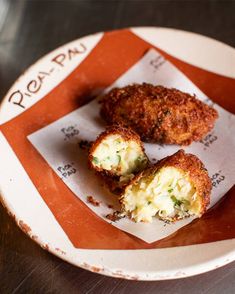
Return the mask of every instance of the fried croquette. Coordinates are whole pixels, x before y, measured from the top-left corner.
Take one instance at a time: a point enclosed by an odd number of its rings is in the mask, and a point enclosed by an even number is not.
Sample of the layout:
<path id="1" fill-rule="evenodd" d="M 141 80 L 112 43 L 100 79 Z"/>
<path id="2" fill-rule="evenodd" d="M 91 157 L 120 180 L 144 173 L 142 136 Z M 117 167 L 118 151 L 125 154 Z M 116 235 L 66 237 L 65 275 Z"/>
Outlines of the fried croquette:
<path id="1" fill-rule="evenodd" d="M 200 217 L 205 213 L 206 208 L 210 201 L 210 196 L 212 185 L 208 173 L 200 159 L 194 155 L 190 154 L 186 154 L 183 150 L 179 150 L 178 152 L 159 161 L 159 162 L 136 175 L 126 187 L 123 194 L 120 199 L 122 210 L 136 222 L 152 222 L 153 218 L 157 217 L 165 221 L 173 222 L 180 219 L 191 216 Z"/>
<path id="2" fill-rule="evenodd" d="M 122 88 L 115 88 L 101 98 L 101 116 L 108 124 L 119 123 L 125 126 L 129 126 L 140 135 L 141 139 L 146 142 L 156 142 L 164 144 L 169 144 L 188 145 L 195 141 L 199 141 L 213 128 L 215 121 L 218 117 L 217 111 L 189 94 L 180 91 L 176 89 L 169 89 L 162 86 L 154 86 L 150 84 L 143 83 L 130 85 Z"/>
<path id="3" fill-rule="evenodd" d="M 89 154 L 88 159 L 90 167 L 100 173 L 106 181 L 111 181 L 115 180 L 114 186 L 117 185 L 121 186 L 138 172 L 144 168 L 145 168 L 149 161 L 145 153 L 143 145 L 138 134 L 137 134 L 129 128 L 125 128 L 121 126 L 116 125 L 109 128 L 98 136 L 98 137 L 92 145 Z"/>

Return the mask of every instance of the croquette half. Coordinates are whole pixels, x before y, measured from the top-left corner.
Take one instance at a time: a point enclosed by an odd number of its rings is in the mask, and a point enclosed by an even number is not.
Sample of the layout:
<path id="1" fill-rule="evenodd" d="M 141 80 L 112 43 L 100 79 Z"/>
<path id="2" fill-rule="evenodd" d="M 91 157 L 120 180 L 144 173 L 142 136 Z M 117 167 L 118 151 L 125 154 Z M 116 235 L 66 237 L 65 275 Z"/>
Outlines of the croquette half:
<path id="1" fill-rule="evenodd" d="M 150 142 L 157 142 L 165 144 L 171 144 L 188 145 L 194 141 L 200 141 L 214 126 L 215 121 L 218 117 L 217 111 L 199 100 L 194 96 L 180 91 L 176 89 L 169 89 L 162 86 L 155 86 L 145 83 L 143 84 L 135 84 L 120 88 L 115 88 L 102 97 L 101 102 L 101 117 L 109 124 L 118 123 L 130 127 L 138 133 L 143 141 Z"/>
<path id="2" fill-rule="evenodd" d="M 92 145 L 89 154 L 88 158 L 90 167 L 106 177 L 103 178 L 112 177 L 122 183 L 126 182 L 138 172 L 146 167 L 149 162 L 144 150 L 143 144 L 140 139 L 139 135 L 130 129 L 120 126 L 116 125 L 109 128 L 98 136 L 98 137 Z"/>
<path id="3" fill-rule="evenodd" d="M 136 222 L 151 222 L 155 216 L 163 220 L 172 222 L 190 216 L 201 217 L 206 210 L 206 208 L 210 201 L 210 196 L 212 185 L 208 173 L 203 164 L 195 155 L 187 154 L 182 150 L 180 150 L 174 154 L 163 159 L 151 167 L 148 168 L 136 175 L 126 187 L 124 192 L 120 199 L 122 210 Z"/>

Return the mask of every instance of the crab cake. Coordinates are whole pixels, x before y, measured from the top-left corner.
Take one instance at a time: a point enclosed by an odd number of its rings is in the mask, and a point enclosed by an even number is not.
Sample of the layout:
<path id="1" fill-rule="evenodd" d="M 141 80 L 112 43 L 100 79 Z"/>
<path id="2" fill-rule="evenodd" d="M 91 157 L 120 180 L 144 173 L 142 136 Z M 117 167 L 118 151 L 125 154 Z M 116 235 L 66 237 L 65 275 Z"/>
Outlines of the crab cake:
<path id="1" fill-rule="evenodd" d="M 120 199 L 123 211 L 128 215 L 136 222 L 151 222 L 155 216 L 163 220 L 172 222 L 190 216 L 201 217 L 206 210 L 206 208 L 210 201 L 210 196 L 212 185 L 208 173 L 203 164 L 195 155 L 187 154 L 182 150 L 180 150 L 174 154 L 163 159 L 151 167 L 146 169 L 135 177 L 126 188 Z"/>
<path id="2" fill-rule="evenodd" d="M 139 136 L 135 132 L 128 128 L 125 128 L 117 125 L 109 128 L 98 136 L 98 137 L 91 147 L 88 158 L 90 166 L 93 169 L 105 176 L 109 176 L 122 183 L 126 182 L 138 172 L 146 167 L 149 161 L 145 153 L 144 148 Z"/>
<path id="3" fill-rule="evenodd" d="M 188 145 L 194 141 L 199 141 L 213 128 L 215 121 L 218 117 L 217 111 L 189 94 L 180 91 L 176 89 L 169 89 L 162 86 L 156 86 L 145 84 L 135 84 L 120 88 L 115 88 L 101 98 L 101 116 L 108 124 L 119 123 L 130 127 L 138 133 L 143 141 L 150 142 L 157 142 L 165 144 L 171 144 Z"/>

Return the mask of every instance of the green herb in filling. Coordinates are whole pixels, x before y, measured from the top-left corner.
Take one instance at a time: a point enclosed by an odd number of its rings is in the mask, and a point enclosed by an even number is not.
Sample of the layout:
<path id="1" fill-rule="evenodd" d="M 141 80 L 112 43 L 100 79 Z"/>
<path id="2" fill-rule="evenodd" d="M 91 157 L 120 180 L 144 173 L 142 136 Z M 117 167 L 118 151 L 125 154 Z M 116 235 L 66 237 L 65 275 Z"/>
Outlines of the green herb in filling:
<path id="1" fill-rule="evenodd" d="M 99 161 L 97 157 L 93 157 L 92 162 L 96 163 L 94 164 L 99 164 Z"/>
<path id="2" fill-rule="evenodd" d="M 135 161 L 136 166 L 139 167 L 143 164 L 143 157 L 142 156 L 138 156 Z"/>
<path id="3" fill-rule="evenodd" d="M 117 155 L 118 159 L 118 165 L 121 161 L 121 156 L 119 155 Z"/>
<path id="4" fill-rule="evenodd" d="M 182 199 L 182 203 L 186 205 L 190 205 L 190 201 L 186 200 L 187 199 Z"/>
<path id="5" fill-rule="evenodd" d="M 174 202 L 174 206 L 180 206 L 183 202 L 179 200 L 174 196 L 171 196 L 172 201 Z"/>

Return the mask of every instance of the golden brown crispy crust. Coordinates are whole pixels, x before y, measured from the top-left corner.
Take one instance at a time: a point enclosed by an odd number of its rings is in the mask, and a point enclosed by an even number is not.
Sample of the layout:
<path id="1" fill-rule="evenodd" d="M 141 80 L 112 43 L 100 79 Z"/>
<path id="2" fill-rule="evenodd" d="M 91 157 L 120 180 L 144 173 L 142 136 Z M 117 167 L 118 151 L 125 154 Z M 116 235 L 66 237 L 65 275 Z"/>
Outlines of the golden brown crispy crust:
<path id="1" fill-rule="evenodd" d="M 182 149 L 172 155 L 165 157 L 157 163 L 141 172 L 134 177 L 126 187 L 125 190 L 132 185 L 138 182 L 142 177 L 146 177 L 151 176 L 164 167 L 174 167 L 180 169 L 184 172 L 188 172 L 190 179 L 194 185 L 198 194 L 201 199 L 202 208 L 201 209 L 201 215 L 206 212 L 206 209 L 210 202 L 210 197 L 212 186 L 211 180 L 208 174 L 207 170 L 201 161 L 198 157 L 192 154 L 186 154 Z M 123 195 L 122 197 L 121 195 L 120 202 L 122 202 Z"/>
<path id="2" fill-rule="evenodd" d="M 143 141 L 150 142 L 158 142 L 166 144 L 171 144 L 188 145 L 194 141 L 199 141 L 213 128 L 215 121 L 218 117 L 217 111 L 189 94 L 180 91 L 176 89 L 169 89 L 162 86 L 155 86 L 146 83 L 142 84 L 135 84 L 120 88 L 115 88 L 101 98 L 101 116 L 108 124 L 119 123 L 130 127 L 138 133 Z"/>
<path id="3" fill-rule="evenodd" d="M 89 151 L 88 160 L 89 167 L 97 172 L 102 172 L 103 175 L 110 176 L 116 176 L 112 171 L 102 170 L 104 169 L 98 167 L 93 164 L 93 154 L 95 150 L 102 141 L 103 140 L 107 137 L 111 135 L 115 135 L 117 134 L 121 136 L 125 141 L 127 141 L 131 140 L 136 142 L 141 148 L 147 159 L 147 155 L 145 153 L 144 147 L 142 142 L 140 139 L 139 135 L 131 129 L 130 128 L 121 126 L 121 125 L 116 124 L 109 127 L 97 137 L 97 138 L 93 143 Z"/>

